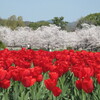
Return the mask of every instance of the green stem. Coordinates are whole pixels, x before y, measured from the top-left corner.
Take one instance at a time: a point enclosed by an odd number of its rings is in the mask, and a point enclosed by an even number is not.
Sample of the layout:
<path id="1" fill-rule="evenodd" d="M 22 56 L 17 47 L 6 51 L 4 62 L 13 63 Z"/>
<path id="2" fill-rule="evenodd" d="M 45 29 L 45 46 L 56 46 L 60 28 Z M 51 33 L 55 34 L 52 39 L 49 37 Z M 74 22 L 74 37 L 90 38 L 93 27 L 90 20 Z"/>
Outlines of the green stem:
<path id="1" fill-rule="evenodd" d="M 86 100 L 86 96 L 84 91 L 82 89 L 82 100 Z"/>

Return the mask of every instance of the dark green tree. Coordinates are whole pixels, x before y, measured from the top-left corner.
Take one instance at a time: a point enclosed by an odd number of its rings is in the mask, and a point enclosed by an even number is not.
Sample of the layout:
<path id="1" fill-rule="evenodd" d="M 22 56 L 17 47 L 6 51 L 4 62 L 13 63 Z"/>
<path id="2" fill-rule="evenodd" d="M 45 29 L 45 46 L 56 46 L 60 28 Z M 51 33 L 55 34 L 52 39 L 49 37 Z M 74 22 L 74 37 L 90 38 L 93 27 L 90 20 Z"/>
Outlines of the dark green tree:
<path id="1" fill-rule="evenodd" d="M 25 26 L 25 24 L 24 24 L 22 16 L 18 16 L 17 21 L 17 25 L 18 27 Z"/>
<path id="2" fill-rule="evenodd" d="M 17 19 L 16 15 L 13 15 L 9 17 L 7 21 L 7 26 L 11 28 L 11 29 L 15 29 L 17 26 Z"/>
<path id="3" fill-rule="evenodd" d="M 2 49 L 6 48 L 5 44 L 0 40 L 0 49 Z"/>
<path id="4" fill-rule="evenodd" d="M 100 13 L 93 13 L 95 14 L 90 14 L 80 19 L 79 20 L 77 24 L 77 27 L 82 28 L 81 25 L 82 23 L 86 23 L 91 25 L 92 24 L 98 26 L 100 25 Z"/>
<path id="5" fill-rule="evenodd" d="M 29 24 L 29 28 L 30 27 L 34 30 L 35 30 L 39 27 L 44 26 L 49 26 L 50 23 L 46 21 L 41 21 L 37 22 L 33 22 Z"/>
<path id="6" fill-rule="evenodd" d="M 1 21 L 0 19 L 0 23 L 2 26 L 6 26 L 9 27 L 13 30 L 17 28 L 18 27 L 19 27 L 23 26 L 21 27 L 25 26 L 22 16 L 15 17 L 17 16 L 15 15 L 10 16 L 7 20 L 2 19 L 4 20 Z"/>
<path id="7" fill-rule="evenodd" d="M 7 24 L 7 20 L 5 19 L 0 18 L 0 26 L 6 26 Z"/>
<path id="8" fill-rule="evenodd" d="M 61 27 L 62 30 L 66 30 L 67 24 L 69 22 L 64 21 L 64 17 L 54 17 L 54 19 L 52 19 L 53 24 L 57 25 L 57 26 Z"/>

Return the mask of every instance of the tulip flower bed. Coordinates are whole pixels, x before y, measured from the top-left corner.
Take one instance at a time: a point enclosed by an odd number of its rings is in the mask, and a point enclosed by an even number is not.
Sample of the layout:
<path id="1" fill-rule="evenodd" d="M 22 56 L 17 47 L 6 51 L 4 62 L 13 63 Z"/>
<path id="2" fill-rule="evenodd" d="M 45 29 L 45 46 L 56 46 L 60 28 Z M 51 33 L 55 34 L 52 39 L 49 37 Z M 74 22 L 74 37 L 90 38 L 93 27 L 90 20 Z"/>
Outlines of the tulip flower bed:
<path id="1" fill-rule="evenodd" d="M 100 100 L 100 72 L 100 52 L 96 52 L 78 51 L 71 50 L 55 51 L 52 52 L 40 50 L 36 51 L 29 49 L 22 48 L 22 49 L 17 51 L 13 50 L 11 51 L 7 49 L 3 50 L 0 51 L 0 100 Z"/>

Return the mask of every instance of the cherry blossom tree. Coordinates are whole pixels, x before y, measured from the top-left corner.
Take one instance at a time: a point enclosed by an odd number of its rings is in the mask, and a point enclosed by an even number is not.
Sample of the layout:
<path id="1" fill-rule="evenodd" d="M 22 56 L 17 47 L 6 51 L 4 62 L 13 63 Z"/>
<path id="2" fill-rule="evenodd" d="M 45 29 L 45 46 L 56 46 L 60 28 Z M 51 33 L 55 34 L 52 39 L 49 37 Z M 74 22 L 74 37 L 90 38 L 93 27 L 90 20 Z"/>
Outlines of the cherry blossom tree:
<path id="1" fill-rule="evenodd" d="M 49 50 L 50 49 L 54 50 L 65 49 L 69 47 L 72 47 L 72 49 L 81 49 L 90 50 L 94 50 L 100 47 L 100 26 L 89 25 L 87 24 L 82 24 L 83 28 L 81 29 L 77 29 L 73 32 L 69 32 L 62 30 L 61 29 L 61 28 L 54 25 L 46 26 L 39 27 L 37 30 L 32 30 L 31 28 L 27 27 L 19 27 L 15 30 L 11 30 L 10 28 L 4 27 L 0 27 L 0 40 L 3 42 L 8 46 L 26 46 L 30 45 L 32 49 L 33 48 L 38 48 L 36 49 L 44 48 Z"/>

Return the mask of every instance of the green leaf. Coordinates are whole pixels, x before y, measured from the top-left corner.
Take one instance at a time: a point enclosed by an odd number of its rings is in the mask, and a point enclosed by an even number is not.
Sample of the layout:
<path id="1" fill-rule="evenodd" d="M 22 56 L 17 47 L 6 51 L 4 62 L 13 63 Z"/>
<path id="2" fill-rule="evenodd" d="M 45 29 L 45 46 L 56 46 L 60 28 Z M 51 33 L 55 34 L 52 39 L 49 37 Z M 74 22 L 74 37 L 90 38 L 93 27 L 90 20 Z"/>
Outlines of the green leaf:
<path id="1" fill-rule="evenodd" d="M 25 95 L 24 100 L 29 100 L 29 95 L 30 91 L 28 91 Z"/>

